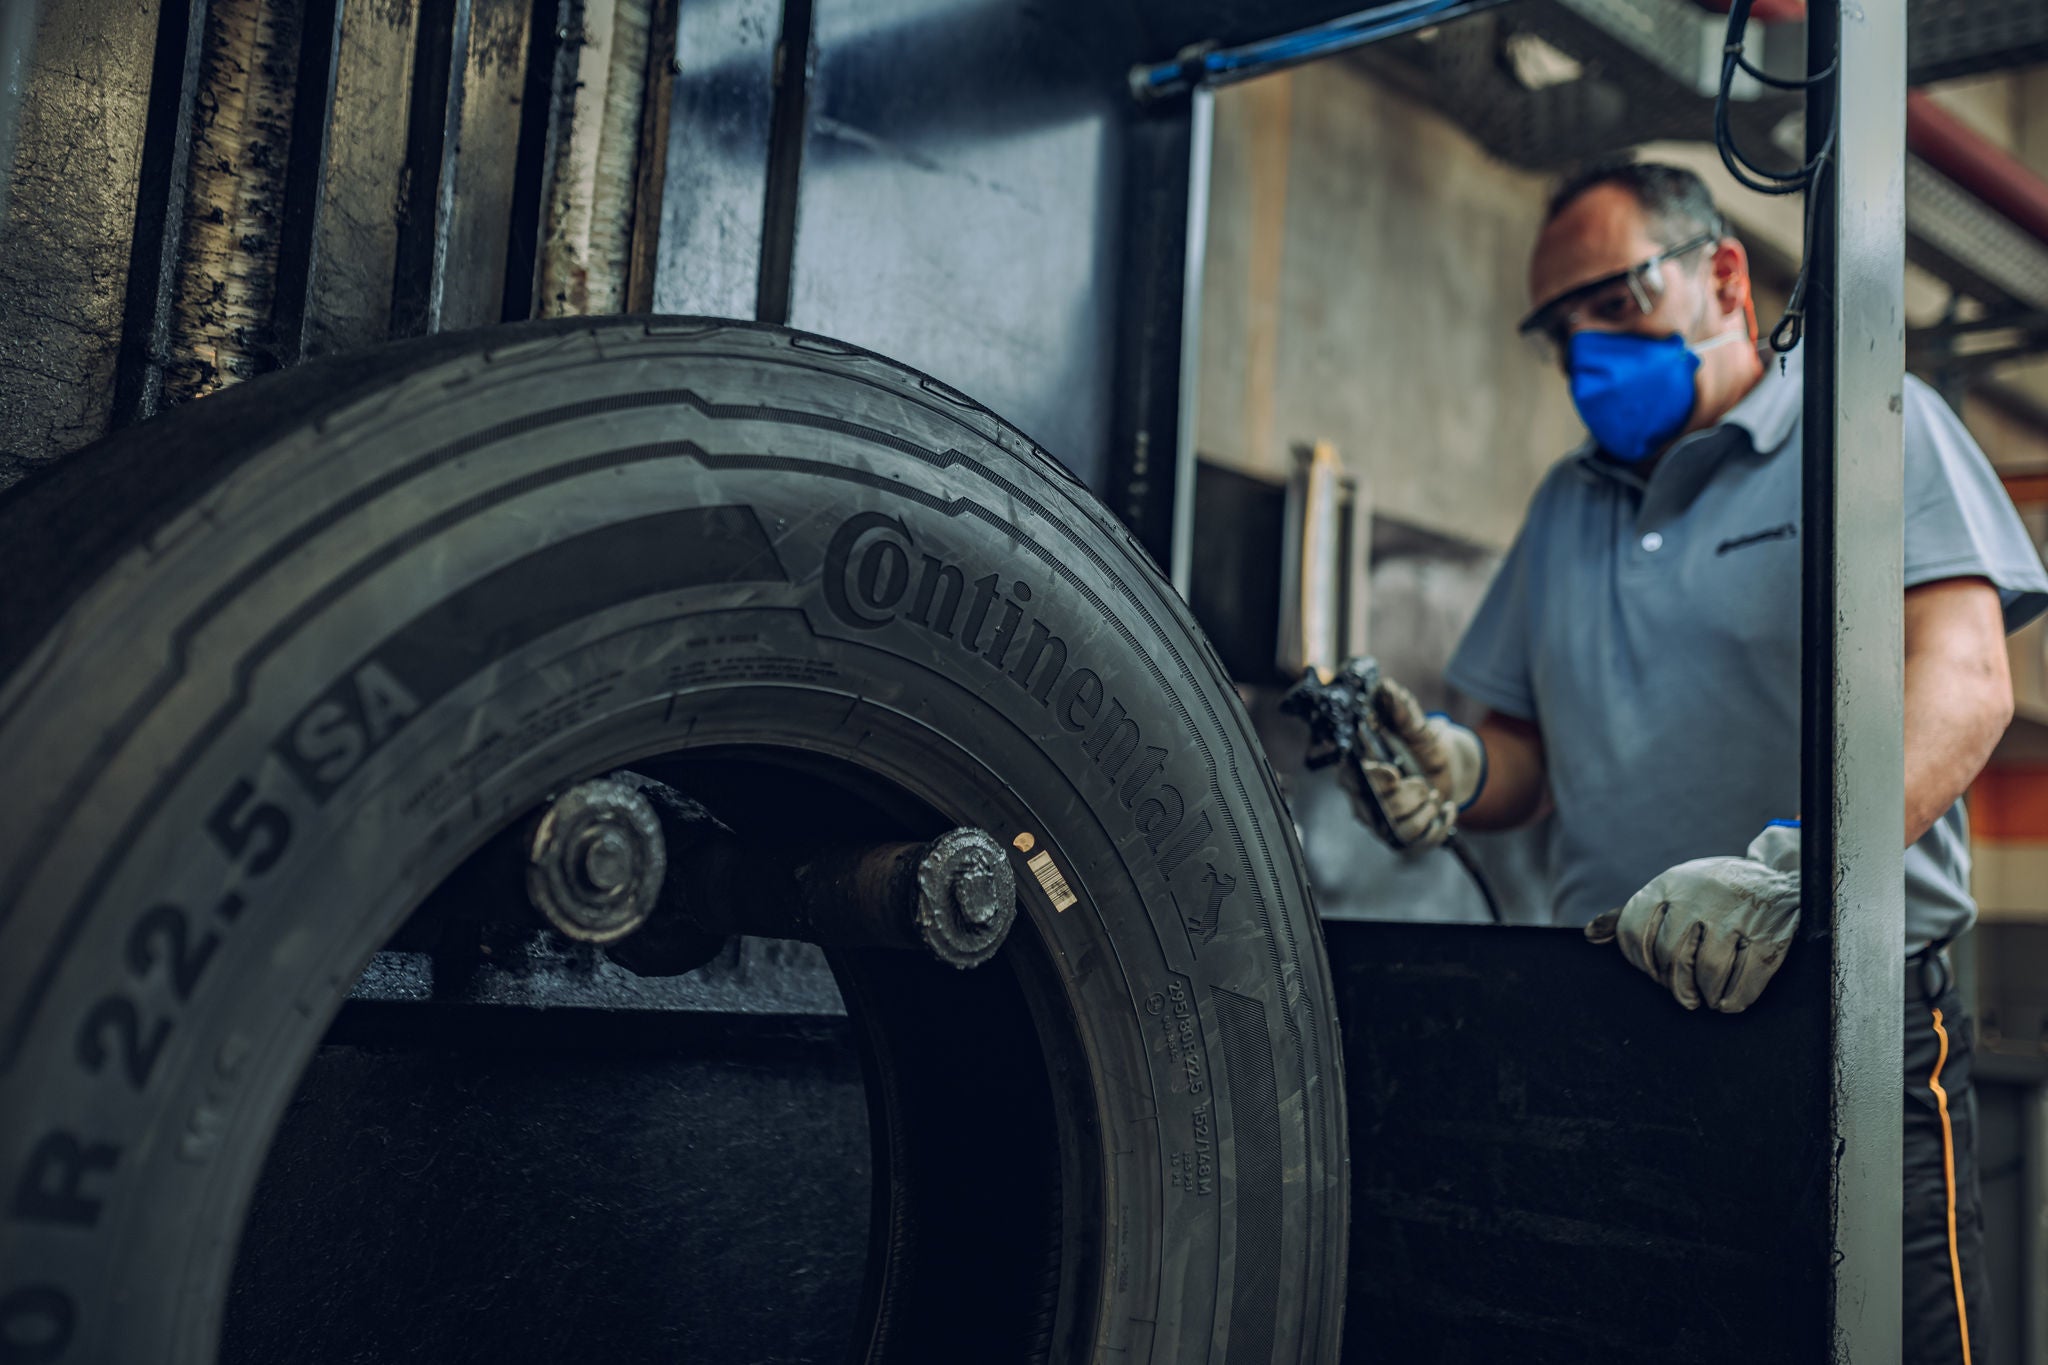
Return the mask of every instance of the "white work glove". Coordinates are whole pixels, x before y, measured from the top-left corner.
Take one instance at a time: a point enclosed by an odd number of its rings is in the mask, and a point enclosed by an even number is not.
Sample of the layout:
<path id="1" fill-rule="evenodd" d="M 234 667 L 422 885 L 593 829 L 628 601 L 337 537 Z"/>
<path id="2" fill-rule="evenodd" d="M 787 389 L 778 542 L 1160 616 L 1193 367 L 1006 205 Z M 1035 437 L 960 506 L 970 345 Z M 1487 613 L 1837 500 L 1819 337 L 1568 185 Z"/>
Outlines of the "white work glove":
<path id="1" fill-rule="evenodd" d="M 1664 985 L 1685 1008 L 1737 1013 L 1754 1002 L 1784 960 L 1799 920 L 1799 827 L 1774 823 L 1757 836 L 1744 857 L 1709 857 L 1680 864 L 1659 875 L 1618 910 L 1607 911 L 1585 926 L 1585 936 L 1594 943 L 1617 942 L 1629 962 Z"/>
<path id="2" fill-rule="evenodd" d="M 1455 830 L 1457 813 L 1470 805 L 1484 781 L 1486 762 L 1483 745 L 1474 732 L 1440 715 L 1426 715 L 1412 694 L 1399 683 L 1383 677 L 1371 702 L 1387 729 L 1410 749 L 1422 776 L 1407 776 L 1391 764 L 1367 760 L 1362 765 L 1364 779 L 1378 796 L 1393 826 L 1398 848 L 1433 848 L 1444 842 Z M 1376 828 L 1353 765 L 1345 764 L 1339 775 L 1360 821 Z"/>

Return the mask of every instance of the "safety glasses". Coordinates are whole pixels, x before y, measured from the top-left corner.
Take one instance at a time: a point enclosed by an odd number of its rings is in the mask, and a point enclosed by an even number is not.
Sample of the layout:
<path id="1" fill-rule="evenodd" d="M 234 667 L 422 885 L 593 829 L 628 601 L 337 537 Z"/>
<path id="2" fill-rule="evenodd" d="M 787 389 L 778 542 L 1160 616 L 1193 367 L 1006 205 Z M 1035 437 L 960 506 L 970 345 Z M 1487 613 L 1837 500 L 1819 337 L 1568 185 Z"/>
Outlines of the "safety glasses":
<path id="1" fill-rule="evenodd" d="M 1626 326 L 1632 318 L 1653 313 L 1666 291 L 1663 264 L 1719 241 L 1718 233 L 1701 234 L 1662 251 L 1634 265 L 1576 287 L 1537 307 L 1518 326 L 1518 333 L 1529 339 L 1546 362 L 1563 363 L 1571 333 L 1582 325 Z"/>

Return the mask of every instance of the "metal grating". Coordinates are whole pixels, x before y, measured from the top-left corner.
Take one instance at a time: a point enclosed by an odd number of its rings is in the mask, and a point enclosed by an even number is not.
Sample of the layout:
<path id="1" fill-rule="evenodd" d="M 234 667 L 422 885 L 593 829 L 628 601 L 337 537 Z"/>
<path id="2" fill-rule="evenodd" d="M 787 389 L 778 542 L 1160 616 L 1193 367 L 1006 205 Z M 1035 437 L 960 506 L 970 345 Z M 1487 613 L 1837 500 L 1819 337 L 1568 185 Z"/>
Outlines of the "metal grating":
<path id="1" fill-rule="evenodd" d="M 1720 18 L 1666 12 L 1678 0 L 1531 0 L 1527 4 L 1446 27 L 1427 39 L 1405 39 L 1362 52 L 1354 59 L 1373 73 L 1431 104 L 1458 123 L 1493 154 L 1526 169 L 1557 170 L 1608 152 L 1660 139 L 1699 140 L 1711 126 L 1711 98 L 1701 93 L 1701 74 L 1717 60 Z M 1909 158 L 1906 186 L 1909 259 L 1992 310 L 2048 309 L 2048 248 L 1916 158 Z M 1924 64 L 1970 62 L 2010 65 L 2029 52 L 2048 60 L 2048 0 L 1912 0 L 1915 80 Z M 1582 63 L 1586 74 L 1579 80 L 1529 91 L 1516 82 L 1500 55 L 1509 36 L 1531 33 Z M 1730 111 L 1739 141 L 1758 154 L 1773 150 L 1775 125 L 1797 108 L 1797 100 L 1775 95 L 1736 102 Z"/>
<path id="2" fill-rule="evenodd" d="M 1587 20 L 1640 51 L 1667 74 L 1700 95 L 1711 99 L 1718 87 L 1727 19 L 1703 10 L 1688 0 L 1553 0 L 1556 5 Z M 1744 50 L 1750 61 L 1761 64 L 1765 31 L 1761 25 L 1746 30 Z M 1745 75 L 1734 90 L 1737 99 L 1755 95 L 1760 86 Z"/>
<path id="3" fill-rule="evenodd" d="M 1708 15 L 1676 22 L 1661 0 L 1527 0 L 1519 5 L 1449 25 L 1429 37 L 1398 40 L 1361 51 L 1353 59 L 1372 74 L 1421 99 L 1463 127 L 1492 154 L 1524 169 L 1555 170 L 1647 141 L 1666 139 L 1698 140 L 1711 128 L 1712 100 L 1700 90 L 1710 45 L 1718 62 L 1719 19 Z M 1583 65 L 1582 79 L 1530 91 L 1517 82 L 1501 55 L 1509 37 L 1531 33 Z M 1764 157 L 1773 153 L 1772 130 L 1799 105 L 1796 97 L 1773 93 L 1735 100 L 1730 116 L 1742 143 Z M 1789 157 L 1773 159 L 1775 167 L 1789 169 L 1793 162 Z"/>
<path id="4" fill-rule="evenodd" d="M 1910 83 L 1917 84 L 2048 61 L 2048 4 L 2040 0 L 1910 0 L 1907 16 L 1907 48 Z"/>
<path id="5" fill-rule="evenodd" d="M 1906 208 L 1909 258 L 1956 288 L 1991 306 L 2048 309 L 2048 246 L 1994 212 L 1917 157 L 1908 157 L 1906 165 Z"/>

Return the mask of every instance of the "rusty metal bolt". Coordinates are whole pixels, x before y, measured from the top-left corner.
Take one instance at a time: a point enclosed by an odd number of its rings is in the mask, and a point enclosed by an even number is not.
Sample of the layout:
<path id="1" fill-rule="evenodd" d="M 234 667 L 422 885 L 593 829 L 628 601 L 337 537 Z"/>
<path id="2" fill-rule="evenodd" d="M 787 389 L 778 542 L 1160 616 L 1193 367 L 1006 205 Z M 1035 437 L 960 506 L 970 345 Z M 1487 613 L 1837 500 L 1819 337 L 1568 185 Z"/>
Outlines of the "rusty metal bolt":
<path id="1" fill-rule="evenodd" d="M 596 779 L 579 784 L 556 797 L 535 825 L 527 844 L 526 886 L 531 903 L 564 935 L 583 942 L 610 943 L 638 929 L 654 908 L 668 868 L 662 828 L 650 803 L 634 788 L 613 779 Z"/>
<path id="2" fill-rule="evenodd" d="M 926 846 L 917 866 L 918 902 L 916 921 L 919 935 L 940 960 L 962 969 L 980 965 L 994 956 L 1014 921 L 1016 910 L 1016 882 L 1006 849 L 984 830 L 964 828 L 946 832 Z"/>

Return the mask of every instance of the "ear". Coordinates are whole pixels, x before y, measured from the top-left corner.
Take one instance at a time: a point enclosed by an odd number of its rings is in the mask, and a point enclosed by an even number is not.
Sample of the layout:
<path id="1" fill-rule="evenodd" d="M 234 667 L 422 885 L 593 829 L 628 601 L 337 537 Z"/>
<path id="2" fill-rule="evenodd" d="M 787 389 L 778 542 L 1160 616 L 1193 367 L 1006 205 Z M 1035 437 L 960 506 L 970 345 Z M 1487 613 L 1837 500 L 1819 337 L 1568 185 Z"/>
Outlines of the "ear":
<path id="1" fill-rule="evenodd" d="M 1752 295 L 1749 263 L 1746 250 L 1739 240 L 1725 236 L 1714 248 L 1710 261 L 1711 276 L 1717 304 L 1724 316 L 1750 308 Z"/>

